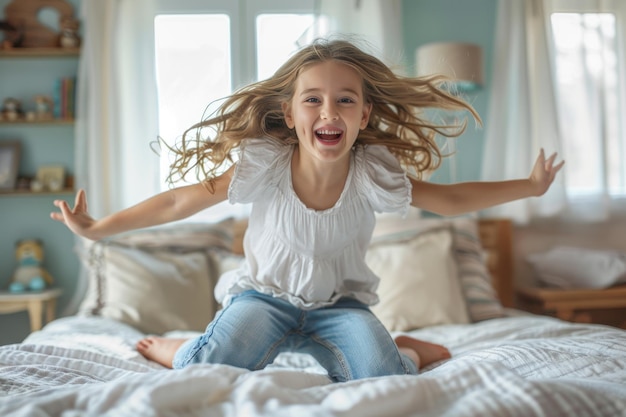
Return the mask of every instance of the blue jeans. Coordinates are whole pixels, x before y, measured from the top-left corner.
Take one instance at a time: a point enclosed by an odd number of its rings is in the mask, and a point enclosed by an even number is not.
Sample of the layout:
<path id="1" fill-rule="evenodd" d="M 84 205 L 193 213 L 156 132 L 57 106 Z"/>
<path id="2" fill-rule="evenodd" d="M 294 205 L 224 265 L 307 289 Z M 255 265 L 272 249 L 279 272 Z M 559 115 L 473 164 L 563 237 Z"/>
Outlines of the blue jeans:
<path id="1" fill-rule="evenodd" d="M 391 336 L 367 306 L 353 299 L 345 298 L 331 306 L 312 310 L 299 309 L 287 301 L 253 291 L 246 291 L 234 297 L 229 305 L 220 311 L 208 326 L 204 334 L 183 344 L 176 353 L 173 362 L 173 368 L 181 368 L 194 363 L 220 363 L 253 370 L 259 370 L 272 363 L 279 353 L 291 351 L 311 354 L 327 371 L 332 380 L 338 382 L 362 378 L 401 374 L 416 374 L 418 370 L 414 362 L 399 352 Z"/>

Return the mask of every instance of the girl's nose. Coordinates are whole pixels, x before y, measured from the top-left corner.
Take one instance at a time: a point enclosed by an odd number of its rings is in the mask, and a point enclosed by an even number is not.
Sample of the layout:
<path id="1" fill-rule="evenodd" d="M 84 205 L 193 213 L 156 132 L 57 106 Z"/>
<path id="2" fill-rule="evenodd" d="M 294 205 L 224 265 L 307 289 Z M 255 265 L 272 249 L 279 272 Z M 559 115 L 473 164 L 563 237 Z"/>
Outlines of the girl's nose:
<path id="1" fill-rule="evenodd" d="M 328 103 L 323 106 L 321 113 L 321 117 L 322 119 L 331 120 L 337 120 L 338 118 L 338 113 L 334 104 L 335 103 Z"/>

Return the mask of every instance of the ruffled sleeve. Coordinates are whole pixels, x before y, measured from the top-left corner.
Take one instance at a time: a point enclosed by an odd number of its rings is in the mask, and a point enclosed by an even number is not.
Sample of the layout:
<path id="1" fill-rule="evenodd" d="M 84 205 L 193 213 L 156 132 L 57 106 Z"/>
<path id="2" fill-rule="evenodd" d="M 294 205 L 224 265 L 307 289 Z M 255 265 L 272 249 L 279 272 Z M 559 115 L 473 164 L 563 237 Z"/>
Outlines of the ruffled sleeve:
<path id="1" fill-rule="evenodd" d="M 407 215 L 412 198 L 411 193 L 412 188 L 408 177 L 395 156 L 384 145 L 369 145 L 357 148 L 356 156 L 359 167 L 357 171 L 357 178 L 374 210 L 378 212 L 398 212 L 403 216 Z"/>
<path id="2" fill-rule="evenodd" d="M 240 158 L 236 166 L 234 174 L 229 187 L 228 195 L 230 203 L 249 203 L 253 202 L 269 188 L 275 186 L 277 180 L 279 176 L 276 174 L 277 170 L 287 169 L 285 165 L 289 160 L 289 156 L 292 150 L 290 146 L 278 144 L 269 139 L 249 139 L 242 143 L 241 147 Z"/>

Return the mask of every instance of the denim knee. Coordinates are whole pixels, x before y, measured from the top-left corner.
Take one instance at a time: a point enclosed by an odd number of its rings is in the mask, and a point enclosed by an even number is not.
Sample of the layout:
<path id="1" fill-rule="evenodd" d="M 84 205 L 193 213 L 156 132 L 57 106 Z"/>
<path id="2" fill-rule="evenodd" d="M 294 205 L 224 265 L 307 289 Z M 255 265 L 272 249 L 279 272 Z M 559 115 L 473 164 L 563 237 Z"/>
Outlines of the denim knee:
<path id="1" fill-rule="evenodd" d="M 306 320 L 309 325 L 307 331 L 311 336 L 308 350 L 329 373 L 330 377 L 335 381 L 344 381 L 356 379 L 391 375 L 414 374 L 418 372 L 416 365 L 407 357 L 401 354 L 391 336 L 378 319 L 366 306 L 354 300 L 339 301 L 335 306 L 311 312 L 311 320 Z"/>
<path id="2" fill-rule="evenodd" d="M 233 298 L 230 304 L 219 312 L 215 318 L 208 326 L 204 334 L 193 340 L 184 344 L 177 352 L 174 359 L 174 368 L 181 368 L 193 363 L 219 363 L 254 370 L 261 369 L 273 361 L 280 351 L 291 330 L 295 325 L 292 313 L 285 311 L 285 307 L 289 308 L 289 303 L 252 291 L 248 291 Z"/>

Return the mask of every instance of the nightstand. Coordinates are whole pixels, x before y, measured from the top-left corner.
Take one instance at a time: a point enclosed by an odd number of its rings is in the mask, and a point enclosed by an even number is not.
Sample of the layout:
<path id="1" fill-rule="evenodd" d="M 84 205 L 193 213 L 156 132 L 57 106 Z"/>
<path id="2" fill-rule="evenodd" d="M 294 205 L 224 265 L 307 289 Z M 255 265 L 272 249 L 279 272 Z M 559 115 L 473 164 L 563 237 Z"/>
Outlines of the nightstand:
<path id="1" fill-rule="evenodd" d="M 41 291 L 18 293 L 12 293 L 4 291 L 0 291 L 0 314 L 12 313 L 22 311 L 28 311 L 30 321 L 31 331 L 41 330 L 42 326 L 42 316 L 44 311 L 46 320 L 44 324 L 52 321 L 55 317 L 56 300 L 62 293 L 61 289 L 50 289 Z"/>
<path id="2" fill-rule="evenodd" d="M 548 315 L 572 322 L 605 324 L 626 329 L 626 284 L 605 289 L 565 290 L 561 289 L 532 287 L 518 289 L 517 292 L 519 308 L 537 314 Z"/>

